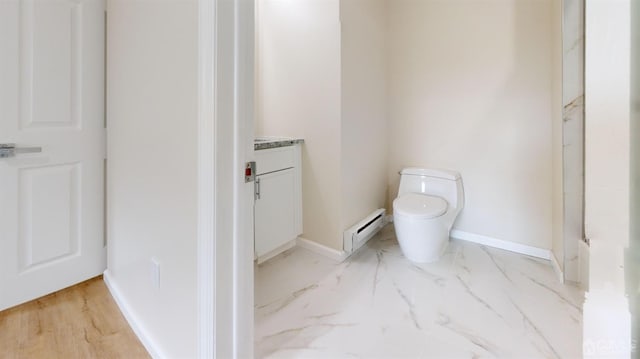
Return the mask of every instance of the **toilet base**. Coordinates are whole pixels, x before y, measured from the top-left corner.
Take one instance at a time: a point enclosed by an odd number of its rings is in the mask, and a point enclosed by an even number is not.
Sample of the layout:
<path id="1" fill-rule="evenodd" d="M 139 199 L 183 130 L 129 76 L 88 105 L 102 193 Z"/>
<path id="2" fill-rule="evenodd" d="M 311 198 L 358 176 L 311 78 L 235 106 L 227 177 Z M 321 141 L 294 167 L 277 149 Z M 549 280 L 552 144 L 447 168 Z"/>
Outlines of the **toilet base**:
<path id="1" fill-rule="evenodd" d="M 449 242 L 449 229 L 444 224 L 441 218 L 414 220 L 407 218 L 403 216 L 394 214 L 394 225 L 397 238 L 402 252 L 405 257 L 411 261 L 417 263 L 428 263 L 438 261 L 448 246 Z"/>

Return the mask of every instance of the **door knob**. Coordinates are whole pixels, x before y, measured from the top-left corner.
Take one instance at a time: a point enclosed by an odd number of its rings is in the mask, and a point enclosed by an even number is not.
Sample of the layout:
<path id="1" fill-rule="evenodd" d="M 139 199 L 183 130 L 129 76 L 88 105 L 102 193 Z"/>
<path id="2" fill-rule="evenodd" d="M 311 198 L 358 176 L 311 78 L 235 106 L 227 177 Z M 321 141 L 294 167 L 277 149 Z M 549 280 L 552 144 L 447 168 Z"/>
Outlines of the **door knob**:
<path id="1" fill-rule="evenodd" d="M 42 147 L 16 147 L 16 145 L 12 143 L 8 143 L 6 144 L 0 144 L 0 158 L 4 158 L 15 157 L 16 154 L 31 153 L 37 153 L 42 152 Z"/>

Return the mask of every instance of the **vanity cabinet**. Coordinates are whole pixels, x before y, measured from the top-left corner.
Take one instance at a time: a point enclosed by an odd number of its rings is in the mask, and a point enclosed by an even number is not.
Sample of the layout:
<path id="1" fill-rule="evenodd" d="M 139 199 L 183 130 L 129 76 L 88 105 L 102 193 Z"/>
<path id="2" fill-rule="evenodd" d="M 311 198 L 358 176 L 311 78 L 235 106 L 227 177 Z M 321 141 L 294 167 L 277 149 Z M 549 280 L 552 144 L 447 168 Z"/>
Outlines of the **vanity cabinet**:
<path id="1" fill-rule="evenodd" d="M 259 263 L 266 260 L 293 246 L 297 238 L 302 232 L 302 210 L 300 150 L 300 144 L 296 145 L 258 150 L 256 152 L 256 160 L 257 174 L 255 182 L 254 227 L 255 255 Z"/>

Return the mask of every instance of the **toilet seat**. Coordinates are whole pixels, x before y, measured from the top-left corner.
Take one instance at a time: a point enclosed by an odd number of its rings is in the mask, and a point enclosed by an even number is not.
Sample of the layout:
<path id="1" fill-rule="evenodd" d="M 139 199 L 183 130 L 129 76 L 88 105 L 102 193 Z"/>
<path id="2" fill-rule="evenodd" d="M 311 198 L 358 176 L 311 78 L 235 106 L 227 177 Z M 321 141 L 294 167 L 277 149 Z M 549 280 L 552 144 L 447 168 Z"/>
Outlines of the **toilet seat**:
<path id="1" fill-rule="evenodd" d="M 428 219 L 442 216 L 447 211 L 448 205 L 446 201 L 439 197 L 416 193 L 408 193 L 396 199 L 393 203 L 393 209 L 395 214 L 410 217 L 416 219 Z"/>

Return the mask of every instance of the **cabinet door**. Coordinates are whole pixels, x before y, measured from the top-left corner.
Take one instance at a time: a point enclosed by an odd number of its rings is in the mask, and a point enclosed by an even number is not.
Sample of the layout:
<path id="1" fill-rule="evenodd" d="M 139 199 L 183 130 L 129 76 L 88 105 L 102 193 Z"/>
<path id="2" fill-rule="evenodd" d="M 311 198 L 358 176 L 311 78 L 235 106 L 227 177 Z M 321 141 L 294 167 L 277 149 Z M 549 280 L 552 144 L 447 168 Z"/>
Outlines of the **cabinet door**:
<path id="1" fill-rule="evenodd" d="M 295 211 L 295 177 L 294 168 L 280 171 L 258 176 L 259 182 L 260 198 L 255 200 L 255 248 L 257 257 L 262 256 L 296 238 L 296 224 L 295 220 L 296 216 Z"/>

